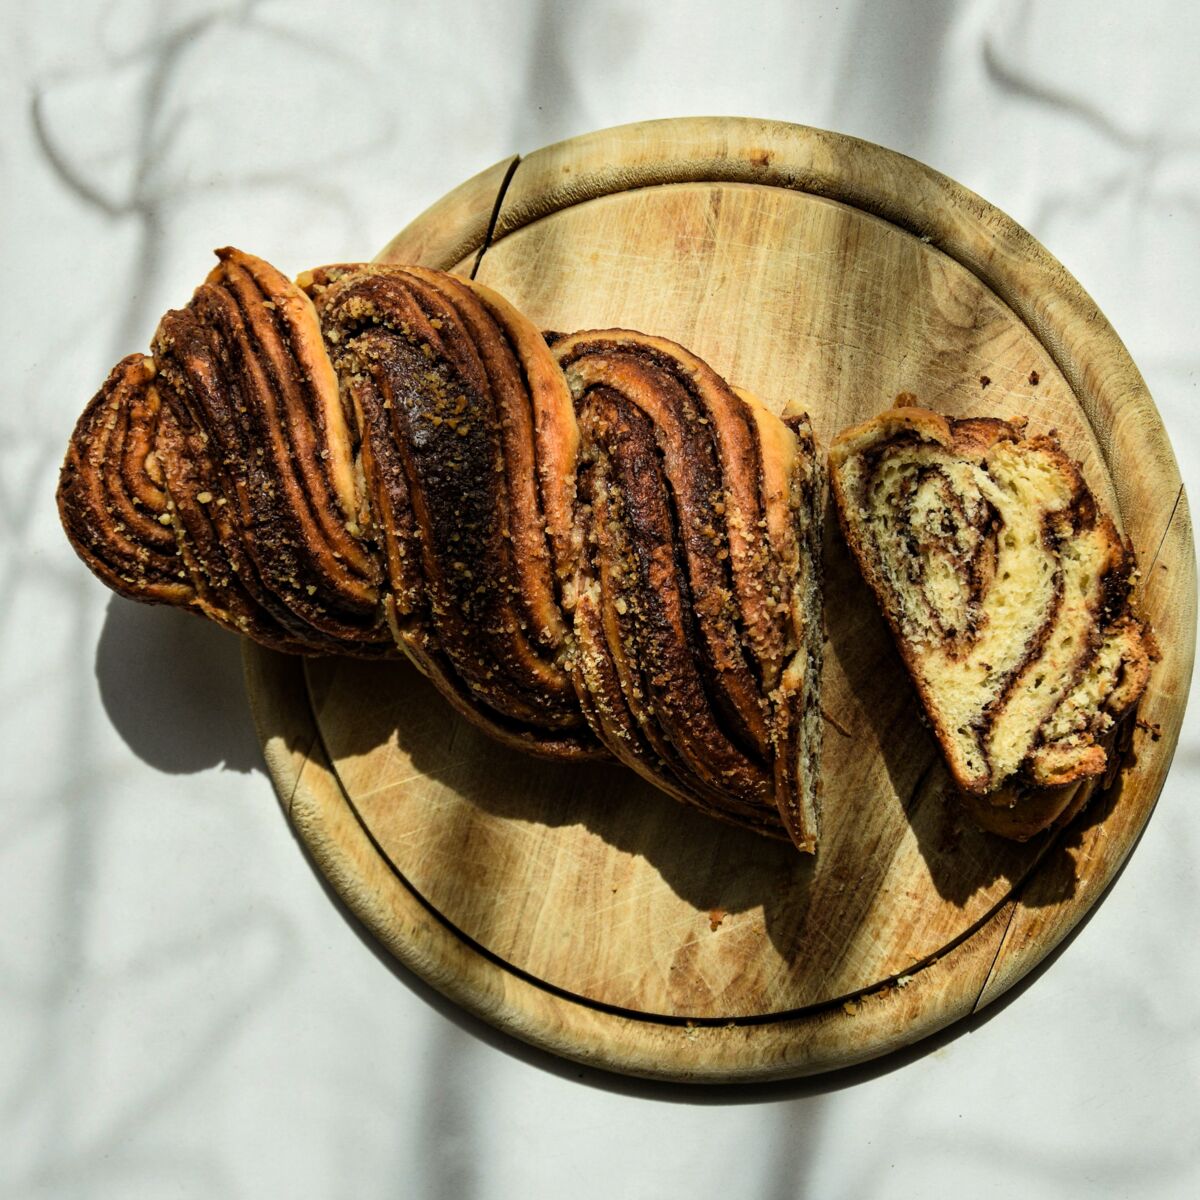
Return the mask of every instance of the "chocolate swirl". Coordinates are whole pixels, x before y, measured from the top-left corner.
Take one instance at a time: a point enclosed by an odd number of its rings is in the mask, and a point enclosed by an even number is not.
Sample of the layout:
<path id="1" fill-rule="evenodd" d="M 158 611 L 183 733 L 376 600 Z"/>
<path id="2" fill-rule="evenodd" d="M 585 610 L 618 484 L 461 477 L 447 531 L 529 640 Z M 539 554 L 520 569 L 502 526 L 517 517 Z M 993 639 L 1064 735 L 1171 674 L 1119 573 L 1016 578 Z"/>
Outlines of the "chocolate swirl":
<path id="1" fill-rule="evenodd" d="M 1136 560 L 1086 486 L 1078 468 L 1050 437 L 1023 439 L 1020 427 L 994 419 L 951 420 L 915 407 L 900 407 L 839 435 L 830 451 L 833 490 L 845 536 L 893 631 L 960 789 L 1012 808 L 1029 788 L 1063 788 L 1106 771 L 1115 728 L 1145 688 L 1154 649 L 1151 635 L 1128 607 Z M 1024 816 L 1006 823 L 1026 837 L 1039 822 L 1056 821 L 1067 806 L 1063 802 L 1030 799 Z"/>
<path id="2" fill-rule="evenodd" d="M 408 655 L 462 714 L 507 744 L 553 758 L 593 758 L 608 750 L 668 792 L 727 820 L 815 847 L 821 626 L 819 611 L 820 482 L 807 418 L 781 420 L 674 343 L 624 332 L 580 333 L 550 346 L 534 326 L 499 296 L 474 282 L 419 267 L 340 265 L 305 273 L 296 285 L 250 254 L 223 249 L 219 264 L 186 308 L 165 315 L 153 340 L 153 356 L 123 359 L 79 420 L 61 477 L 58 501 L 65 529 L 82 557 L 111 588 L 133 598 L 188 607 L 276 649 L 307 654 Z"/>

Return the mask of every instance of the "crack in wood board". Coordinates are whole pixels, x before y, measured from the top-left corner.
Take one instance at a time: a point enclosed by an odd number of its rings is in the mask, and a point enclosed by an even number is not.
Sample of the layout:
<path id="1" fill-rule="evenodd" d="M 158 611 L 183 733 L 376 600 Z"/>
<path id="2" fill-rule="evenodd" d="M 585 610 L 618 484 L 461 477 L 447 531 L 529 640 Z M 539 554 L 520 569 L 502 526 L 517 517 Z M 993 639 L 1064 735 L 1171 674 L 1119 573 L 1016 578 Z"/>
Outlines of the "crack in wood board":
<path id="1" fill-rule="evenodd" d="M 496 227 L 509 186 L 522 160 L 521 155 L 516 155 L 511 161 L 499 186 L 485 234 L 477 254 L 469 276 L 472 281 L 476 278 L 486 252 L 492 243 Z"/>
<path id="2" fill-rule="evenodd" d="M 1020 908 L 1023 895 L 1031 883 L 1035 879 L 1042 864 L 1052 850 L 1064 837 L 1069 824 L 1047 841 L 1028 871 L 1010 893 L 1007 900 L 1012 906 L 1003 933 L 999 939 L 995 953 L 981 984 L 970 1011 L 973 1014 L 981 1010 L 980 1002 L 996 972 L 997 966 L 1006 948 L 1016 915 Z"/>
<path id="3" fill-rule="evenodd" d="M 922 770 L 914 785 L 910 790 L 907 801 L 903 803 L 902 809 L 907 819 L 923 790 L 929 776 L 939 762 L 939 756 L 935 754 Z"/>
<path id="4" fill-rule="evenodd" d="M 1181 483 L 1169 516 L 1160 537 L 1153 557 L 1147 569 L 1147 573 L 1155 566 L 1179 508 L 1180 503 L 1183 498 L 1185 491 L 1184 485 Z"/>
<path id="5" fill-rule="evenodd" d="M 302 778 L 312 760 L 313 752 L 319 735 L 315 727 L 310 737 L 291 787 L 283 806 L 290 824 L 291 823 L 293 803 Z"/>

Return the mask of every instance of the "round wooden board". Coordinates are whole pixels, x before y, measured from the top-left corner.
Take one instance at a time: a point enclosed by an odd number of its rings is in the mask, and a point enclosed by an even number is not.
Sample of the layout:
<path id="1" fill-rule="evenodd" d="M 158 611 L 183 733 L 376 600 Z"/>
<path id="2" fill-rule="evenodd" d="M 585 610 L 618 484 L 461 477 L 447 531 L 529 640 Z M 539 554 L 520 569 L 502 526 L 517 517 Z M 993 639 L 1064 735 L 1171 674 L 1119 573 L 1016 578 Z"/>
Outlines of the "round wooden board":
<path id="1" fill-rule="evenodd" d="M 634 1074 L 705 1082 L 793 1076 L 862 1061 L 918 1039 L 985 1005 L 1023 976 L 1077 923 L 1116 873 L 1154 807 L 1177 741 L 1195 648 L 1195 564 L 1186 500 L 1168 440 L 1144 384 L 1118 338 L 1077 283 L 1027 233 L 966 189 L 911 160 L 849 137 L 753 120 L 690 119 L 634 125 L 570 140 L 484 171 L 426 212 L 379 257 L 473 273 L 550 330 L 621 325 L 676 338 L 778 409 L 797 395 L 811 414 L 820 443 L 908 391 L 940 412 L 1029 416 L 1031 432 L 1055 429 L 1133 542 L 1143 568 L 1139 597 L 1163 644 L 1135 739 L 1136 763 L 1065 832 L 1021 846 L 976 832 L 946 795 L 947 778 L 886 631 L 830 520 L 825 552 L 827 629 L 824 831 L 816 861 L 678 806 L 617 766 L 549 766 L 498 747 L 458 718 L 410 666 L 291 659 L 247 646 L 248 684 L 268 762 L 289 819 L 338 893 L 400 960 L 464 1007 L 519 1037 L 567 1057 Z"/>

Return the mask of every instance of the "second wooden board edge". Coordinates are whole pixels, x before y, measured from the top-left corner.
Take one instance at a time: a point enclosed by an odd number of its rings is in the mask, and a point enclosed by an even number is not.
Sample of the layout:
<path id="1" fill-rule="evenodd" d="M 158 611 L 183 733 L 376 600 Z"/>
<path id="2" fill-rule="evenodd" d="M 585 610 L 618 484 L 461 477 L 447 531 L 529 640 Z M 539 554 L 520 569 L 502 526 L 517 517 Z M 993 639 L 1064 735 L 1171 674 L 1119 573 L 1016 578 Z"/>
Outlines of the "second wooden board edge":
<path id="1" fill-rule="evenodd" d="M 360 922 L 404 965 L 459 1006 L 496 1028 L 550 1053 L 594 1067 L 645 1078 L 694 1083 L 746 1083 L 798 1077 L 863 1063 L 923 1039 L 974 1012 L 1012 917 L 1016 901 L 1008 902 L 968 939 L 897 984 L 876 988 L 845 1001 L 792 1017 L 741 1024 L 692 1023 L 631 1016 L 599 1008 L 546 989 L 472 946 L 436 916 L 390 867 L 359 822 L 327 758 L 308 700 L 301 661 L 246 642 L 244 652 L 247 688 L 258 733 L 280 803 L 315 864 Z"/>

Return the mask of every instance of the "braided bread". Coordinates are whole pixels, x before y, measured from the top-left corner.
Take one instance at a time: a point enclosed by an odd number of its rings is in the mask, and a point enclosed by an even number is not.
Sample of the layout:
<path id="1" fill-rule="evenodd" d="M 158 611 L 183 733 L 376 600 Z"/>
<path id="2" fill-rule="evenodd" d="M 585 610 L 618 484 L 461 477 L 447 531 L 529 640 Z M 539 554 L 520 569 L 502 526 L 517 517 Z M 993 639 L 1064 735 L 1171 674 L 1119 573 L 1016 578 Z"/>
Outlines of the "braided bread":
<path id="1" fill-rule="evenodd" d="M 1082 800 L 1079 782 L 1105 773 L 1118 723 L 1133 707 L 1145 686 L 1155 651 L 1152 635 L 1128 605 L 1137 565 L 1109 517 L 1101 512 L 1076 466 L 1051 437 L 1024 438 L 1019 427 L 993 418 L 952 420 L 913 406 L 901 406 L 840 434 L 830 448 L 831 483 L 842 531 L 897 641 L 958 788 L 969 798 L 968 807 L 987 828 L 1022 839 L 1065 818 Z"/>
<path id="2" fill-rule="evenodd" d="M 281 652 L 410 657 L 461 714 L 507 744 L 553 759 L 614 755 L 665 791 L 716 816 L 815 849 L 821 642 L 819 554 L 822 481 L 806 417 L 778 418 L 673 342 L 615 330 L 546 337 L 500 296 L 475 282 L 424 268 L 349 264 L 307 272 L 294 284 L 261 259 L 227 248 L 188 306 L 163 316 L 148 356 L 122 359 L 78 421 L 62 472 L 57 500 L 65 530 L 81 557 L 110 588 L 134 599 L 185 607 Z"/>

